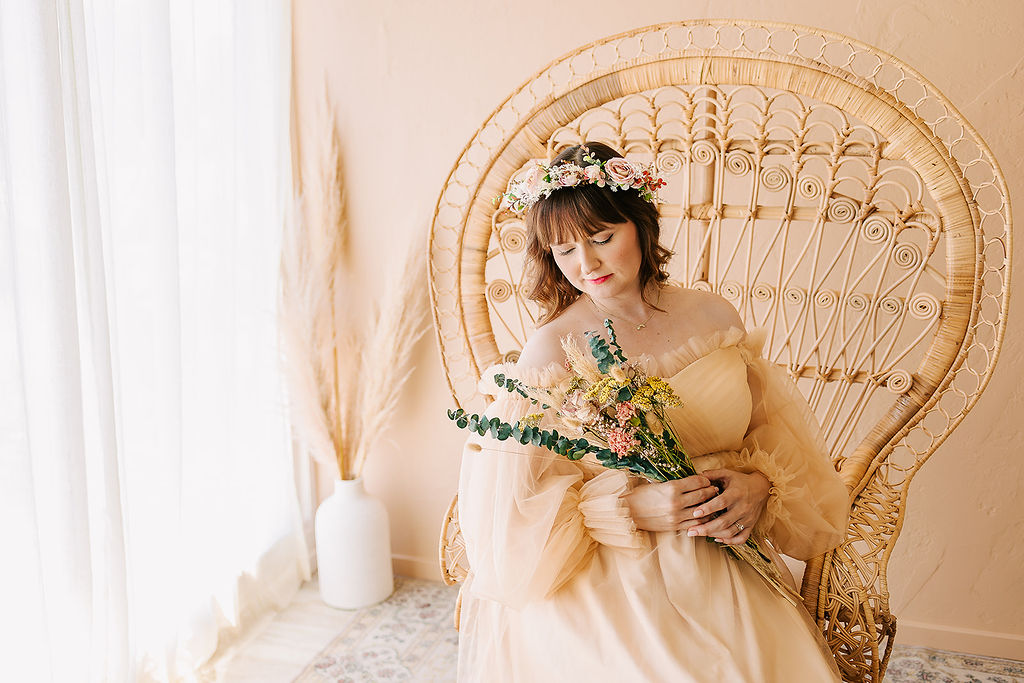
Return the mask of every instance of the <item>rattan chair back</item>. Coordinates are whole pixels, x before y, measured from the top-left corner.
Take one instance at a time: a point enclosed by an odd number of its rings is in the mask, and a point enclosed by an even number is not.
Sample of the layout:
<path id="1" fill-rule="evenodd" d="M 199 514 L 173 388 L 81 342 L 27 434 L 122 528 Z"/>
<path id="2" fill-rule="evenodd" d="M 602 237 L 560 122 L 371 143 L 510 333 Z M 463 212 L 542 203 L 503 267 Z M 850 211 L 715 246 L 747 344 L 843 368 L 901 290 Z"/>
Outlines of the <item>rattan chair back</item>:
<path id="1" fill-rule="evenodd" d="M 976 402 L 991 374 L 1002 340 L 1009 296 L 1010 218 L 1005 181 L 986 144 L 930 82 L 893 57 L 846 37 L 805 27 L 732 21 L 704 21 L 660 25 L 621 34 L 581 48 L 548 65 L 498 106 L 459 156 L 438 201 L 431 232 L 430 273 L 437 336 L 453 399 L 466 409 L 483 407 L 476 388 L 481 370 L 494 362 L 514 360 L 539 312 L 525 297 L 522 268 L 526 237 L 521 219 L 495 207 L 494 200 L 522 170 L 584 140 L 605 142 L 636 159 L 654 163 L 669 182 L 661 192 L 662 240 L 675 254 L 669 270 L 685 286 L 718 292 L 733 303 L 749 327 L 766 327 L 767 355 L 793 376 L 820 420 L 833 459 L 851 492 L 851 523 L 845 544 L 807 564 L 802 589 L 806 605 L 826 636 L 847 681 L 882 681 L 897 623 L 890 611 L 885 568 L 902 524 L 910 479 Z M 454 500 L 442 533 L 441 560 L 447 581 L 461 580 L 466 570 Z"/>

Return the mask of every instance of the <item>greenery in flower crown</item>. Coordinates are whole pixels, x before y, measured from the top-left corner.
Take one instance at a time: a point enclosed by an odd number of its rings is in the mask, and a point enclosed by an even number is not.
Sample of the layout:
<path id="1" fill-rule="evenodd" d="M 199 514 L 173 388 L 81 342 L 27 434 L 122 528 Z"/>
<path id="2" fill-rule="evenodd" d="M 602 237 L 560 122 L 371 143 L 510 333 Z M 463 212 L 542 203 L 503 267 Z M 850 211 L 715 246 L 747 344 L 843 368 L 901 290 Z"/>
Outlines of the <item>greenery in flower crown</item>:
<path id="1" fill-rule="evenodd" d="M 496 198 L 502 208 L 507 208 L 520 216 L 538 201 L 550 195 L 555 190 L 589 184 L 606 187 L 613 191 L 626 190 L 636 190 L 644 200 L 656 204 L 660 201 L 656 192 L 667 183 L 653 171 L 653 167 L 619 157 L 603 160 L 595 157 L 584 147 L 583 167 L 571 161 L 552 166 L 537 164 L 523 179 L 512 182 L 507 192 Z"/>

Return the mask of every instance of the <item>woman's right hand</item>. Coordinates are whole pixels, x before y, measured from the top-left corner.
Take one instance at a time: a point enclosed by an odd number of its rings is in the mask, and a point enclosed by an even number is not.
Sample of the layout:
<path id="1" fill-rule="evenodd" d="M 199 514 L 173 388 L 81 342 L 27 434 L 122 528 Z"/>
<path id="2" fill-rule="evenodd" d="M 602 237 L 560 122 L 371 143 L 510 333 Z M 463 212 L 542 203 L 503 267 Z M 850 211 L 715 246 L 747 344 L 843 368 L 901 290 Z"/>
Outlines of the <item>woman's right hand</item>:
<path id="1" fill-rule="evenodd" d="M 713 518 L 709 516 L 695 518 L 693 513 L 695 508 L 718 494 L 718 490 L 706 476 L 697 475 L 678 480 L 641 484 L 623 497 L 628 505 L 637 528 L 649 531 L 669 531 L 682 530 L 709 521 Z"/>

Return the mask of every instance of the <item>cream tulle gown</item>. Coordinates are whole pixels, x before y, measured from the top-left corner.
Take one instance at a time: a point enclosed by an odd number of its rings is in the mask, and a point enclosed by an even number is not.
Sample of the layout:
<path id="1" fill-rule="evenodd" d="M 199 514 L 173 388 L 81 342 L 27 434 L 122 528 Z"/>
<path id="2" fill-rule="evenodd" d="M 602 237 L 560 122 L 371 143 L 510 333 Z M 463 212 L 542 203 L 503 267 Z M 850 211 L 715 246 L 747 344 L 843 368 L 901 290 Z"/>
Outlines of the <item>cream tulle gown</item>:
<path id="1" fill-rule="evenodd" d="M 704 538 L 677 533 L 637 531 L 620 496 L 641 480 L 587 461 L 573 462 L 546 450 L 473 436 L 466 445 L 459 488 L 459 516 L 471 567 L 461 606 L 459 680 L 473 683 L 598 681 L 815 682 L 839 680 L 834 664 L 806 611 L 777 594 L 753 570 L 736 562 Z M 760 470 L 772 481 L 772 492 L 757 531 L 768 534 L 780 551 L 804 560 L 837 544 L 847 529 L 848 495 L 830 463 L 809 407 L 783 372 L 760 357 L 760 342 L 734 327 L 706 338 L 696 338 L 660 358 L 638 357 L 645 370 L 668 380 L 683 401 L 670 415 L 698 470 L 726 467 L 743 471 Z M 503 390 L 487 412 L 512 422 L 535 409 L 524 399 Z M 565 371 L 553 364 L 544 370 L 525 371 L 506 366 L 489 369 L 485 381 L 500 370 L 533 385 L 557 382 Z"/>

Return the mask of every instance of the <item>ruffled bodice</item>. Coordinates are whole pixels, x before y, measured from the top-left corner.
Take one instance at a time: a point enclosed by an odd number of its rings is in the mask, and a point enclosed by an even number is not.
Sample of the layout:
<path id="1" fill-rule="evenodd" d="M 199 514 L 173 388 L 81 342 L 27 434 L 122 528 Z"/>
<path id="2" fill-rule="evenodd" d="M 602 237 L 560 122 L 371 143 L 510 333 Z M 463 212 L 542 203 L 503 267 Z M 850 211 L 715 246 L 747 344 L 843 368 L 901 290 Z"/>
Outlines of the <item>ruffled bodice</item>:
<path id="1" fill-rule="evenodd" d="M 751 418 L 752 400 L 748 379 L 748 364 L 758 356 L 763 337 L 759 332 L 748 336 L 741 328 L 734 327 L 708 335 L 691 337 L 676 348 L 656 357 L 649 354 L 639 354 L 633 361 L 646 375 L 664 378 L 681 399 L 681 405 L 667 410 L 667 415 L 674 425 L 686 452 L 693 458 L 716 452 L 740 449 Z M 553 363 L 541 369 L 523 369 L 511 364 L 495 365 L 484 372 L 480 387 L 485 393 L 502 397 L 492 379 L 498 373 L 517 378 L 533 387 L 554 387 L 571 375 L 562 365 Z M 592 457 L 583 463 L 589 475 L 603 469 Z"/>

